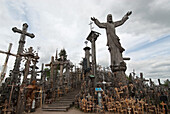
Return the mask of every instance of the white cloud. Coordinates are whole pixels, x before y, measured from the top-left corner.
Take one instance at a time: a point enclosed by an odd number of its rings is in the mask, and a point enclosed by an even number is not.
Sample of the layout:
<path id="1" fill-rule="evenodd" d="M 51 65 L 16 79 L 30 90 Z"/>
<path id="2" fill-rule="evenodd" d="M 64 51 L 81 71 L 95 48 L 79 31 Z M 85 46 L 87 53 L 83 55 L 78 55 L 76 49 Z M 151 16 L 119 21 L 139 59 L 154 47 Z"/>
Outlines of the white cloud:
<path id="1" fill-rule="evenodd" d="M 157 42 L 158 45 L 151 46 L 140 50 L 135 48 L 140 48 L 149 42 L 151 43 L 160 39 L 165 36 L 170 35 L 170 31 L 169 22 L 170 16 L 168 15 L 170 10 L 168 0 L 134 0 L 130 1 L 96 0 L 81 0 L 83 1 L 75 0 L 52 0 L 48 1 L 44 0 L 33 0 L 25 1 L 21 0 L 17 1 L 15 0 L 11 1 L 0 0 L 0 31 L 2 31 L 0 34 L 0 40 L 1 42 L 0 49 L 6 50 L 8 46 L 8 43 L 12 42 L 13 44 L 12 52 L 17 53 L 18 43 L 20 35 L 12 32 L 11 28 L 15 26 L 21 30 L 23 22 L 28 22 L 29 27 L 27 32 L 34 33 L 36 37 L 34 39 L 26 38 L 25 48 L 33 46 L 36 51 L 37 46 L 41 47 L 40 51 L 39 49 L 40 61 L 39 66 L 42 62 L 49 63 L 51 56 L 54 56 L 56 49 L 61 50 L 59 49 L 65 48 L 67 52 L 69 59 L 74 63 L 78 64 L 84 55 L 83 47 L 85 46 L 84 42 L 90 31 L 89 27 L 90 17 L 94 16 L 102 22 L 106 22 L 106 17 L 108 13 L 113 14 L 113 18 L 115 21 L 121 19 L 127 11 L 132 10 L 133 12 L 129 19 L 125 24 L 120 27 L 116 29 L 117 33 L 121 40 L 122 45 L 126 50 L 124 55 L 133 58 L 128 63 L 128 73 L 134 68 L 138 71 L 142 71 L 148 77 L 153 77 L 153 71 L 160 74 L 165 76 L 166 78 L 170 78 L 167 74 L 170 74 L 165 69 L 170 68 L 162 59 L 158 60 L 159 56 L 166 55 L 165 58 L 169 57 L 169 44 L 166 40 L 162 43 Z M 100 32 L 101 34 L 96 42 L 96 52 L 97 62 L 105 66 L 109 66 L 110 62 L 110 56 L 106 46 L 106 34 L 104 29 L 100 29 L 95 25 L 93 25 L 96 31 Z M 9 63 L 12 70 L 15 57 L 10 57 L 10 61 Z M 5 59 L 5 55 L 0 54 L 1 61 Z M 158 63 L 157 68 L 153 68 L 154 63 Z M 2 66 L 3 62 L 1 62 L 0 65 Z M 90 46 L 90 42 L 88 45 Z"/>

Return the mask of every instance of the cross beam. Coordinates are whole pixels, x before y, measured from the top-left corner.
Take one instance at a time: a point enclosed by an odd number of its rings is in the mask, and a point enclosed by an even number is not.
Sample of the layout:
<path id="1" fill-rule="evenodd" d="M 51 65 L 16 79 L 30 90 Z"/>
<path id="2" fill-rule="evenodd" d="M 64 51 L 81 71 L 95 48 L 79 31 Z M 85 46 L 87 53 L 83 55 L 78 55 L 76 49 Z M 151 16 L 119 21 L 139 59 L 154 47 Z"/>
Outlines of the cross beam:
<path id="1" fill-rule="evenodd" d="M 32 33 L 28 33 L 27 30 L 28 26 L 27 23 L 24 23 L 23 25 L 23 29 L 21 30 L 16 27 L 13 27 L 12 30 L 14 33 L 19 33 L 25 37 L 26 36 L 30 36 L 28 37 L 34 38 L 36 36 Z"/>
<path id="2" fill-rule="evenodd" d="M 12 28 L 12 31 L 15 33 L 20 33 L 21 34 L 18 48 L 17 55 L 21 55 L 19 54 L 23 53 L 25 41 L 25 37 L 28 36 L 32 38 L 33 38 L 36 36 L 32 33 L 28 33 L 27 30 L 28 26 L 26 22 L 25 24 L 24 22 L 22 30 L 19 29 L 15 27 Z M 20 65 L 21 61 L 21 57 L 20 56 L 16 57 L 16 58 L 14 66 L 12 78 L 11 82 L 17 83 L 16 82 L 18 81 L 16 81 L 18 77 L 19 74 L 17 73 L 19 70 Z"/>

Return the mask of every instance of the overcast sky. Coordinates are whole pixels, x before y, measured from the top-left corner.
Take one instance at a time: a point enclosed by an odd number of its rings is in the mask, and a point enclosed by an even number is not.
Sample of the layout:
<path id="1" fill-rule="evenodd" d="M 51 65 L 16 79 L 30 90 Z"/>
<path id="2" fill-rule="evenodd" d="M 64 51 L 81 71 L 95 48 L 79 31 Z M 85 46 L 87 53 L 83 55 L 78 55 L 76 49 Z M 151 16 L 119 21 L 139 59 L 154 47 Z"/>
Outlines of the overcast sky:
<path id="1" fill-rule="evenodd" d="M 128 75 L 134 68 L 137 75 L 141 72 L 143 72 L 145 78 L 152 78 L 155 82 L 159 78 L 163 80 L 170 79 L 170 1 L 168 0 L 106 0 L 0 0 L 0 50 L 8 51 L 7 50 L 9 43 L 14 43 L 11 52 L 13 53 L 17 53 L 18 43 L 20 35 L 11 31 L 12 27 L 16 27 L 21 29 L 23 23 L 27 23 L 29 25 L 28 32 L 33 33 L 37 36 L 33 39 L 27 37 L 26 40 L 25 49 L 31 46 L 37 51 L 38 47 L 40 47 L 39 53 L 40 59 L 39 66 L 43 63 L 49 63 L 51 56 L 54 56 L 56 49 L 60 50 L 64 48 L 66 49 L 69 58 L 73 63 L 78 65 L 84 55 L 83 49 L 86 45 L 84 43 L 87 37 L 90 32 L 90 26 L 88 25 L 90 22 L 90 17 L 95 17 L 102 22 L 106 22 L 106 18 L 107 14 L 113 14 L 113 21 L 119 20 L 125 15 L 128 10 L 133 12 L 129 19 L 126 23 L 120 27 L 116 28 L 117 36 L 118 34 L 123 47 L 127 50 L 122 54 L 126 57 L 130 57 L 131 59 L 127 64 L 128 68 L 126 72 Z M 110 57 L 108 49 L 107 51 L 106 40 L 107 42 L 105 30 L 99 28 L 93 23 L 94 30 L 101 33 L 99 37 L 96 42 L 97 63 L 102 65 L 106 67 L 110 65 Z M 8 66 L 8 70 L 13 69 L 15 58 L 10 56 Z M 6 56 L 0 53 L 0 66 L 4 65 L 5 58 Z M 90 46 L 90 43 L 87 44 Z"/>

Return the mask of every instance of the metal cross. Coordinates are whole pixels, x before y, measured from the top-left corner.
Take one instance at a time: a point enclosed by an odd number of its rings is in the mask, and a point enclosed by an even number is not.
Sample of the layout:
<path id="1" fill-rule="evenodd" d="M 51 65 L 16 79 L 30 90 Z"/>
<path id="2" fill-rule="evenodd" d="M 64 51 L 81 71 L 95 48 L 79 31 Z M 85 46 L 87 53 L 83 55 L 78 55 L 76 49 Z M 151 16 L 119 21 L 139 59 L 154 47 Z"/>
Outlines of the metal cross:
<path id="1" fill-rule="evenodd" d="M 83 42 L 87 45 L 86 46 L 87 48 L 88 41 Z"/>
<path id="2" fill-rule="evenodd" d="M 93 22 L 91 20 L 89 24 L 90 25 L 90 29 L 91 31 L 95 28 L 92 26 Z"/>

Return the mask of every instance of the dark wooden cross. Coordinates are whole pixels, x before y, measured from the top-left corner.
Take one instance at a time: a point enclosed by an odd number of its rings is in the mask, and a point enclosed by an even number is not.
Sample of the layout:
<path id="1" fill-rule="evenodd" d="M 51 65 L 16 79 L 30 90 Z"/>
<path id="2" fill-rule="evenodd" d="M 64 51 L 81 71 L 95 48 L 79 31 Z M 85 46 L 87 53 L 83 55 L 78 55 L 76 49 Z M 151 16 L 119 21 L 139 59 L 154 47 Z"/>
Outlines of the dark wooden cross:
<path id="1" fill-rule="evenodd" d="M 4 109 L 2 109 L 2 112 L 4 112 L 4 114 L 10 114 L 7 112 L 13 112 L 12 108 L 10 108 L 10 106 L 8 104 L 7 100 L 5 100 L 5 104 L 3 105 L 4 107 Z"/>
<path id="2" fill-rule="evenodd" d="M 14 87 L 16 86 L 17 88 L 17 85 L 14 85 L 14 81 L 12 85 L 7 85 L 12 87 L 11 90 L 9 100 L 9 107 L 10 105 L 12 96 Z"/>
<path id="3" fill-rule="evenodd" d="M 54 56 L 51 57 L 51 62 L 49 64 L 45 64 L 45 66 L 50 66 L 50 81 L 52 88 L 53 86 L 53 82 L 54 70 Z"/>
<path id="4" fill-rule="evenodd" d="M 57 65 L 54 60 L 54 56 L 51 57 L 51 62 L 49 64 L 45 64 L 45 66 L 50 66 L 50 80 L 52 91 L 52 97 L 54 101 L 56 97 L 56 90 L 55 92 L 56 86 L 56 82 L 55 78 L 56 78 L 54 75 L 54 66 Z"/>
<path id="5" fill-rule="evenodd" d="M 21 85 L 19 93 L 17 106 L 16 113 L 17 114 L 19 114 L 23 113 L 26 99 L 25 94 L 25 89 L 27 82 L 26 84 L 28 73 L 29 75 L 29 70 L 31 61 L 35 58 L 35 56 L 33 52 L 33 48 L 31 47 L 27 49 L 29 50 L 24 53 L 19 54 L 24 57 L 25 57 L 26 61 L 25 65 L 24 76 L 23 81 Z"/>
<path id="6" fill-rule="evenodd" d="M 20 33 L 21 34 L 18 48 L 17 55 L 21 55 L 19 54 L 23 53 L 25 41 L 25 37 L 28 36 L 32 38 L 36 37 L 35 36 L 34 34 L 30 33 L 27 32 L 28 25 L 26 24 L 28 23 L 24 23 L 23 26 L 22 30 L 21 30 L 17 28 L 16 27 L 12 28 L 12 31 L 15 33 Z M 17 80 L 19 73 L 19 69 L 21 61 L 21 57 L 19 56 L 17 57 L 16 58 L 14 66 L 12 78 L 11 82 L 12 82 L 16 83 L 17 81 Z"/>
<path id="7" fill-rule="evenodd" d="M 24 53 L 20 55 L 24 56 L 27 61 L 26 61 L 25 65 L 24 76 L 22 84 L 25 83 L 26 83 L 27 77 L 29 73 L 29 70 L 31 62 L 33 59 L 34 58 L 35 58 L 33 51 L 33 48 L 31 47 L 27 49 L 29 50 L 25 53 Z"/>
<path id="8" fill-rule="evenodd" d="M 30 84 L 34 79 L 36 81 L 37 72 L 35 71 L 36 69 L 36 65 L 38 61 L 38 60 L 40 57 L 39 58 L 38 53 L 36 53 L 36 56 L 35 54 L 33 61 L 32 59 L 33 63 L 32 70 L 31 75 L 32 73 L 31 78 Z"/>

